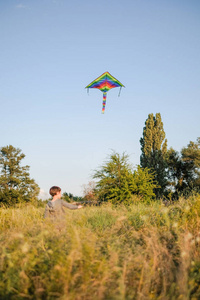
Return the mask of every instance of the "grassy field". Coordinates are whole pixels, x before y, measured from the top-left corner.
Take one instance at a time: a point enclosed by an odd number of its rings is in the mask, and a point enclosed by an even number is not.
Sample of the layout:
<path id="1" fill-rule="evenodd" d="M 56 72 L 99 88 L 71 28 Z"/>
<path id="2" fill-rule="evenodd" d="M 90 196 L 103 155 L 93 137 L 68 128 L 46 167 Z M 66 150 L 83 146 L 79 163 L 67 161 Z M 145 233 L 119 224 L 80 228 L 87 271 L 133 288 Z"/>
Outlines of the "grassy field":
<path id="1" fill-rule="evenodd" d="M 0 299 L 55 299 L 88 300 L 109 299 L 118 300 L 139 299 L 143 300 L 148 299 L 200 299 L 200 195 L 186 199 L 181 199 L 173 205 L 165 206 L 159 202 L 153 202 L 148 205 L 140 203 L 139 199 L 135 199 L 135 204 L 127 208 L 123 206 L 113 207 L 109 204 L 98 207 L 87 207 L 76 211 L 66 210 L 66 220 L 53 224 L 43 219 L 44 208 L 29 205 L 21 208 L 0 209 Z"/>

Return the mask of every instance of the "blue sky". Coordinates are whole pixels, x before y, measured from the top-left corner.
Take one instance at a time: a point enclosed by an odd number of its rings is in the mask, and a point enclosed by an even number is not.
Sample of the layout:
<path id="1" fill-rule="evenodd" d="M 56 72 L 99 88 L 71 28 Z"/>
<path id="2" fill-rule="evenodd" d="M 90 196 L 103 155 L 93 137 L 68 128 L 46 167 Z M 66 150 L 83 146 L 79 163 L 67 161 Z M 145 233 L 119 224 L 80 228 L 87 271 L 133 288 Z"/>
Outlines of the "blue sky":
<path id="1" fill-rule="evenodd" d="M 120 153 L 125 152 L 130 155 L 130 162 L 135 166 L 139 164 L 141 151 L 139 140 L 142 135 L 144 125 L 149 113 L 161 113 L 168 145 L 179 151 L 191 141 L 195 141 L 200 135 L 200 84 L 200 1 L 196 0 L 128 0 L 120 1 L 104 0 L 100 1 L 84 0 L 0 0 L 0 98 L 1 110 L 0 125 L 1 131 L 0 146 L 12 145 L 21 149 L 26 156 L 24 163 L 30 165 L 30 174 L 46 194 L 51 185 L 60 185 L 63 191 L 78 195 L 82 195 L 83 185 L 90 181 L 93 171 L 106 160 L 112 149 Z M 100 91 L 92 89 L 88 95 L 84 87 L 107 70 L 126 86 L 118 98 L 118 88 L 108 92 L 105 114 L 101 115 L 102 95 Z"/>

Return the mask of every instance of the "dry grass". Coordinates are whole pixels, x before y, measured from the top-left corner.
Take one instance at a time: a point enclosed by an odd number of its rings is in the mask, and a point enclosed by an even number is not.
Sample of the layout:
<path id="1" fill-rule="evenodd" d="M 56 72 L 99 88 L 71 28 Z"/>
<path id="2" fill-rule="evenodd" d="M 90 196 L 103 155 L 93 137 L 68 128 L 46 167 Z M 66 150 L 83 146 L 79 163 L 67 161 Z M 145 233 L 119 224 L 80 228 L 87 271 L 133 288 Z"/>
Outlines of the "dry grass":
<path id="1" fill-rule="evenodd" d="M 173 205 L 166 207 L 158 201 L 147 205 L 139 202 L 127 208 L 123 207 L 113 207 L 109 205 L 98 207 L 87 207 L 81 210 L 73 211 L 67 210 L 65 220 L 53 224 L 43 220 L 44 209 L 31 206 L 9 209 L 0 208 L 0 299 L 42 299 L 97 300 L 104 299 L 108 300 L 151 299 L 200 299 L 200 197 L 196 196 L 187 200 L 183 199 Z"/>

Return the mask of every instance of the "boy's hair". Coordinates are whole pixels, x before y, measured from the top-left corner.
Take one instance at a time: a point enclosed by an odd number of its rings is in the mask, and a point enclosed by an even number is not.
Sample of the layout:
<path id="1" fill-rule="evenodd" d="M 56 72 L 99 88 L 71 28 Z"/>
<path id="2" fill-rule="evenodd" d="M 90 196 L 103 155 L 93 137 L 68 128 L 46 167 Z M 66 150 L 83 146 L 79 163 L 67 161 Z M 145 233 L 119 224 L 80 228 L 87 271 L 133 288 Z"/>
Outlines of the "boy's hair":
<path id="1" fill-rule="evenodd" d="M 53 198 L 57 193 L 61 192 L 61 188 L 57 186 L 52 186 L 49 191 L 50 194 Z"/>

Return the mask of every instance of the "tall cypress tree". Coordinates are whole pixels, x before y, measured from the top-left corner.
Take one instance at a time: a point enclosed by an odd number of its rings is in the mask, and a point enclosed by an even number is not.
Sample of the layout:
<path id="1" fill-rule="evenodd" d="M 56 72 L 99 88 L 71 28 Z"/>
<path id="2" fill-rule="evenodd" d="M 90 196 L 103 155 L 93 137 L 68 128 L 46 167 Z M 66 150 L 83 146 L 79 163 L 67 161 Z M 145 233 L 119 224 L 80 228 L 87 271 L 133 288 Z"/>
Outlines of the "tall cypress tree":
<path id="1" fill-rule="evenodd" d="M 140 161 L 141 167 L 150 169 L 150 171 L 154 173 L 155 180 L 159 186 L 155 191 L 157 197 L 161 197 L 163 194 L 167 185 L 167 164 L 165 158 L 167 151 L 167 139 L 165 139 L 165 133 L 163 128 L 163 124 L 160 113 L 156 113 L 156 115 L 149 114 L 147 119 L 145 123 L 145 127 L 143 129 L 143 136 L 140 140 L 141 148 L 142 153 L 140 157 Z"/>

